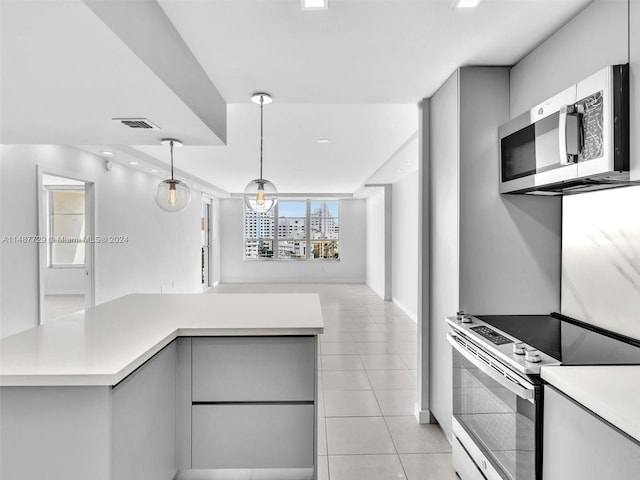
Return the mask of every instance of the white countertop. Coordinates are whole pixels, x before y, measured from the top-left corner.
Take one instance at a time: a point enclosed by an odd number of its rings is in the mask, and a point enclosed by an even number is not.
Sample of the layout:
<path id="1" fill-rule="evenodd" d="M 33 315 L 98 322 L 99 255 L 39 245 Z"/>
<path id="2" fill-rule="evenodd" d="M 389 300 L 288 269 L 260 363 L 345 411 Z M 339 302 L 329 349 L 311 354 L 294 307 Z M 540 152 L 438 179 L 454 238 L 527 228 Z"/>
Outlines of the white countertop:
<path id="1" fill-rule="evenodd" d="M 316 294 L 178 294 L 172 295 L 137 294 L 126 296 L 5 338 L 0 341 L 0 386 L 115 385 L 151 357 L 179 336 L 315 335 L 323 332 L 323 322 L 319 298 Z"/>
<path id="2" fill-rule="evenodd" d="M 541 370 L 541 377 L 546 381 L 593 412 L 640 442 L 640 409 L 637 402 L 640 397 L 640 366 L 543 366 Z"/>

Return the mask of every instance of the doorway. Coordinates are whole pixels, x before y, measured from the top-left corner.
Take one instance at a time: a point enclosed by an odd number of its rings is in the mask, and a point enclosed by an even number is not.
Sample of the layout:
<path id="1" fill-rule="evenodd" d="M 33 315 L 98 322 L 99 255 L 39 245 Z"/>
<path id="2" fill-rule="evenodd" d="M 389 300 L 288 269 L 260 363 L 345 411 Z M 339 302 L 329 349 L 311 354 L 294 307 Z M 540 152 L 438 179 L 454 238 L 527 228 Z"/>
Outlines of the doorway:
<path id="1" fill-rule="evenodd" d="M 211 215 L 211 205 L 210 200 L 203 199 L 201 203 L 201 284 L 203 291 L 211 287 L 211 258 L 210 254 L 211 244 L 210 245 L 211 235 L 210 221 Z"/>
<path id="2" fill-rule="evenodd" d="M 93 183 L 58 174 L 39 171 L 38 203 L 39 207 L 39 232 L 40 246 L 39 251 L 40 323 L 44 324 L 58 318 L 92 306 L 94 302 L 93 280 L 94 230 L 93 226 L 94 212 Z"/>

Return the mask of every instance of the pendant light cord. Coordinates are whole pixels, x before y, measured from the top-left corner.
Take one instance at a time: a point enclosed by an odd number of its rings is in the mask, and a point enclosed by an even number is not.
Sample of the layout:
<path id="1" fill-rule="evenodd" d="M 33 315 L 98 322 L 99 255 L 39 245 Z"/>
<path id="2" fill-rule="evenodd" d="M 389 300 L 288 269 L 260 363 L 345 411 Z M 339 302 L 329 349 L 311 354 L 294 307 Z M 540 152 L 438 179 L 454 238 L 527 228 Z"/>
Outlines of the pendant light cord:
<path id="1" fill-rule="evenodd" d="M 170 143 L 170 147 L 171 163 L 171 176 L 172 182 L 174 179 L 173 158 L 173 153 L 174 141 L 172 140 L 168 143 Z"/>
<path id="2" fill-rule="evenodd" d="M 261 94 L 260 99 L 260 180 L 262 180 L 263 174 L 263 108 L 264 98 Z"/>

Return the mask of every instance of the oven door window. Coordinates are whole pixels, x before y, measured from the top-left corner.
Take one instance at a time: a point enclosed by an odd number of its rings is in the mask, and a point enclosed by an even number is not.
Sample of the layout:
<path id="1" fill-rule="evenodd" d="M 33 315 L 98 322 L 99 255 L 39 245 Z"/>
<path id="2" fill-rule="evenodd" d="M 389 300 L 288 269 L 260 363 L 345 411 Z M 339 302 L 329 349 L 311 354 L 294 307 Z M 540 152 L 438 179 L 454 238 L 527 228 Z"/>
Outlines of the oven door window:
<path id="1" fill-rule="evenodd" d="M 453 415 L 496 469 L 505 479 L 518 480 L 535 480 L 535 421 L 536 409 L 534 403 L 521 398 L 482 372 L 454 349 L 453 356 Z"/>

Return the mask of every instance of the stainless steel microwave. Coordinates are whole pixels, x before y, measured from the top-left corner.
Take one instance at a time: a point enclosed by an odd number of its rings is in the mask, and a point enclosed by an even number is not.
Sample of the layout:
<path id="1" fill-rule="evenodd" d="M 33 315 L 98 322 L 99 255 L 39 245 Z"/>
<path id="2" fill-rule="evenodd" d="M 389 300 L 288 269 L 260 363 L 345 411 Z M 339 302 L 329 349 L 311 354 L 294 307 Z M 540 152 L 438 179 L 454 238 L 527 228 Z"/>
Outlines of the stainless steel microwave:
<path id="1" fill-rule="evenodd" d="M 629 68 L 628 64 L 609 66 L 543 102 L 499 128 L 500 154 L 500 193 L 520 193 L 554 195 L 580 192 L 629 185 Z"/>

